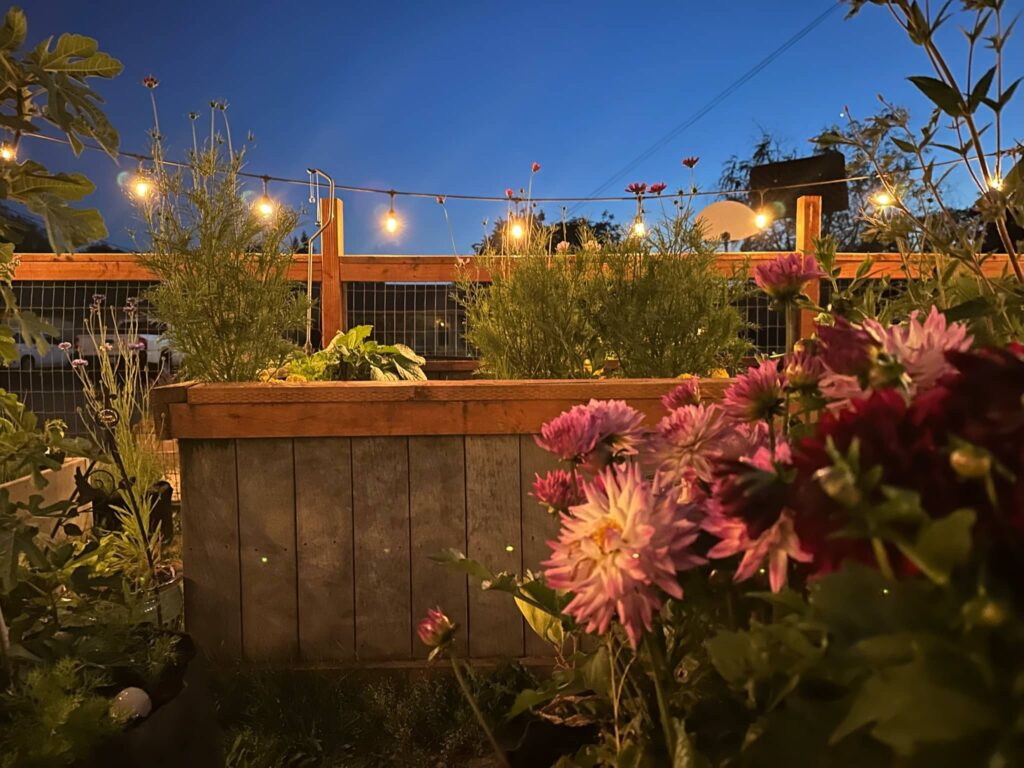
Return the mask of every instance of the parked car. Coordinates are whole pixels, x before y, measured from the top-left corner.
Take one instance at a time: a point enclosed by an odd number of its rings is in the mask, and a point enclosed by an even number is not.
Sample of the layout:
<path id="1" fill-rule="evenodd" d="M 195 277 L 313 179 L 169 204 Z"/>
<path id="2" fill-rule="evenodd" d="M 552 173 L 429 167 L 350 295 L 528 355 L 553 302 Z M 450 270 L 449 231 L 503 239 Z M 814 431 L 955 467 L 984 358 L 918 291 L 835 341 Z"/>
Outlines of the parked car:
<path id="1" fill-rule="evenodd" d="M 165 337 L 166 326 L 152 319 L 142 317 L 137 322 L 137 339 L 128 339 L 132 323 L 128 320 L 122 320 L 118 325 L 117 333 L 108 332 L 105 342 L 111 351 L 117 345 L 119 336 L 123 345 L 119 352 L 123 355 L 132 352 L 138 354 L 145 365 L 151 368 L 161 368 L 171 370 L 181 366 L 182 354 L 172 349 L 169 340 Z M 79 356 L 85 357 L 97 356 L 96 343 L 88 334 L 80 334 L 75 341 L 75 348 Z M 133 343 L 141 346 L 137 349 L 130 348 Z"/>
<path id="2" fill-rule="evenodd" d="M 17 351 L 17 358 L 8 365 L 13 369 L 29 370 L 45 368 L 60 368 L 68 365 L 68 358 L 64 351 L 57 348 L 60 340 L 47 334 L 43 335 L 48 344 L 47 350 L 41 354 L 35 346 L 25 342 L 19 331 L 14 331 L 14 339 Z"/>

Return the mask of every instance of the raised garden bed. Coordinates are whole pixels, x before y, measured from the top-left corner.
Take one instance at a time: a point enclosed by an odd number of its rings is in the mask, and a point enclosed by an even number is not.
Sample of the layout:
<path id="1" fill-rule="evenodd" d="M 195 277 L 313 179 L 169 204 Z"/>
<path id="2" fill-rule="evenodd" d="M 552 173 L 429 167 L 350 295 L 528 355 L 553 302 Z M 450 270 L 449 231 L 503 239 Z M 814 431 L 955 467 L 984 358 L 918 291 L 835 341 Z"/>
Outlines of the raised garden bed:
<path id="1" fill-rule="evenodd" d="M 557 531 L 557 522 L 528 495 L 535 474 L 553 466 L 551 456 L 536 447 L 532 436 L 546 420 L 588 399 L 625 399 L 655 422 L 665 414 L 659 399 L 678 382 L 654 380 L 249 384 L 183 384 L 155 389 L 153 403 L 166 437 L 178 439 L 181 463 L 186 628 L 215 659 L 282 663 L 397 664 L 421 661 L 428 651 L 415 639 L 415 621 L 438 602 L 461 624 L 462 650 L 474 658 L 529 657 L 546 653 L 545 644 L 525 632 L 520 616 L 505 596 L 485 593 L 428 559 L 446 547 L 455 547 L 500 569 L 535 569 L 548 552 L 545 542 Z M 701 384 L 705 399 L 718 400 L 728 381 L 711 379 Z"/>

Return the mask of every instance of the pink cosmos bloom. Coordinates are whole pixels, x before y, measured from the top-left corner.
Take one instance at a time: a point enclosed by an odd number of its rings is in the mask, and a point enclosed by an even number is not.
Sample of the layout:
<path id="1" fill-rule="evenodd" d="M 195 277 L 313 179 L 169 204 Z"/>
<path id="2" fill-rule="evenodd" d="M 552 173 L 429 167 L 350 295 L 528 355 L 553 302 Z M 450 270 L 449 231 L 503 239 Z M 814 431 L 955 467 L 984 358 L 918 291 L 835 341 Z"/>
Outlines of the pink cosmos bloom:
<path id="1" fill-rule="evenodd" d="M 538 172 L 541 168 L 541 164 L 537 162 L 533 162 L 531 166 L 531 171 L 534 173 Z"/>
<path id="2" fill-rule="evenodd" d="M 626 187 L 626 191 L 632 194 L 639 195 L 643 194 L 647 189 L 647 184 L 644 182 L 632 182 Z"/>
<path id="3" fill-rule="evenodd" d="M 930 389 L 945 375 L 955 370 L 946 360 L 946 352 L 968 350 L 974 342 L 965 325 L 957 322 L 947 323 L 945 317 L 934 305 L 923 323 L 918 320 L 920 311 L 913 311 L 905 324 L 891 326 L 886 328 L 874 320 L 864 320 L 863 327 L 879 344 L 882 351 L 899 361 L 909 379 L 908 394 L 913 394 Z"/>
<path id="4" fill-rule="evenodd" d="M 802 293 L 809 282 L 819 279 L 825 276 L 812 255 L 801 256 L 800 254 L 793 253 L 786 255 L 781 255 L 772 262 L 757 265 L 754 270 L 755 283 L 775 301 L 781 303 L 792 302 Z"/>
<path id="5" fill-rule="evenodd" d="M 570 242 L 563 240 L 557 244 L 555 249 L 557 253 L 567 253 L 570 249 Z"/>
<path id="6" fill-rule="evenodd" d="M 514 190 L 511 188 L 506 188 L 505 193 L 506 198 L 511 199 L 513 198 L 514 194 Z"/>
<path id="7" fill-rule="evenodd" d="M 690 157 L 683 158 L 681 162 L 683 166 L 684 166 L 692 170 L 699 162 L 699 157 L 695 156 L 688 156 Z"/>
<path id="8" fill-rule="evenodd" d="M 565 513 L 572 507 L 582 502 L 584 498 L 582 487 L 577 477 L 565 470 L 558 469 L 550 471 L 544 476 L 536 475 L 532 488 L 532 495 L 543 505 L 554 511 Z"/>
<path id="9" fill-rule="evenodd" d="M 745 553 L 734 575 L 735 581 L 743 581 L 753 576 L 767 559 L 770 585 L 773 592 L 778 592 L 786 585 L 788 562 L 790 558 L 800 562 L 810 562 L 814 557 L 802 548 L 794 530 L 792 514 L 785 510 L 775 523 L 756 538 L 749 537 L 746 524 L 741 518 L 714 514 L 708 516 L 702 523 L 702 528 L 721 540 L 708 551 L 708 557 L 716 559 L 730 557 L 741 552 Z"/>
<path id="10" fill-rule="evenodd" d="M 72 344 L 66 341 L 62 341 L 58 346 L 59 350 L 67 352 L 72 348 Z"/>
<path id="11" fill-rule="evenodd" d="M 441 649 L 450 642 L 456 628 L 456 624 L 444 614 L 440 607 L 429 609 L 426 616 L 422 619 L 417 628 L 417 633 L 421 641 L 428 647 L 435 650 Z"/>
<path id="12" fill-rule="evenodd" d="M 659 195 L 667 188 L 667 184 L 663 183 L 654 183 L 649 186 L 649 192 L 652 194 Z"/>
<path id="13" fill-rule="evenodd" d="M 739 376 L 726 392 L 723 399 L 723 407 L 728 415 L 739 421 L 755 421 L 771 418 L 779 413 L 784 401 L 784 381 L 779 372 L 777 362 L 766 358 L 756 367 L 749 367 L 746 373 Z"/>
<path id="14" fill-rule="evenodd" d="M 638 645 L 643 631 L 651 629 L 653 614 L 661 608 L 664 593 L 679 599 L 683 594 L 676 573 L 705 563 L 703 559 L 689 550 L 698 533 L 696 525 L 681 515 L 674 499 L 643 478 L 638 464 L 608 466 L 600 476 L 603 485 L 585 484 L 586 503 L 575 507 L 572 515 L 562 515 L 562 526 L 558 540 L 549 542 L 553 555 L 544 563 L 547 582 L 552 588 L 572 591 L 573 598 L 565 609 L 591 632 L 605 633 L 616 616 L 626 632 L 633 647 Z"/>
<path id="15" fill-rule="evenodd" d="M 666 410 L 671 411 L 686 405 L 696 405 L 700 403 L 700 394 L 699 383 L 696 378 L 685 379 L 670 392 L 662 397 L 661 401 Z"/>
<path id="16" fill-rule="evenodd" d="M 151 89 L 155 89 L 159 85 L 159 81 L 152 75 L 148 75 L 143 78 L 142 83 L 146 88 Z"/>
<path id="17" fill-rule="evenodd" d="M 685 405 L 677 408 L 659 422 L 653 444 L 652 458 L 664 482 L 681 485 L 682 497 L 686 496 L 686 486 L 691 478 L 707 481 L 711 479 L 712 463 L 726 455 L 732 456 L 737 450 L 741 450 L 744 441 L 734 425 L 730 425 L 719 405 Z"/>

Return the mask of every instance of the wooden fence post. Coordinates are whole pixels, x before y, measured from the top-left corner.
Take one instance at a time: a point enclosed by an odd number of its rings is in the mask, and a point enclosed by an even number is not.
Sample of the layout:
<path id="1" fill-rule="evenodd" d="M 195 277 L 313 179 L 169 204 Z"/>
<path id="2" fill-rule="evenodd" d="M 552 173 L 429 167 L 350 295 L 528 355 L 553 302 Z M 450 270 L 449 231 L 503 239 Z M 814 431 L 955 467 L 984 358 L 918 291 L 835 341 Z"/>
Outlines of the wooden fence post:
<path id="1" fill-rule="evenodd" d="M 804 255 L 815 253 L 814 240 L 821 236 L 822 217 L 821 212 L 821 196 L 802 196 L 797 199 L 796 224 L 796 250 Z M 799 335 L 802 339 L 814 333 L 814 312 L 805 310 L 800 313 Z M 816 303 L 820 302 L 820 281 L 814 281 L 807 286 L 806 293 L 811 300 Z"/>
<path id="2" fill-rule="evenodd" d="M 322 246 L 321 291 L 321 347 L 325 347 L 334 337 L 338 331 L 342 330 L 347 326 L 346 295 L 341 282 L 340 260 L 344 253 L 344 235 L 343 204 L 341 199 L 330 200 L 325 198 L 321 203 L 322 220 L 328 220 L 333 206 L 334 219 L 323 232 L 321 240 Z"/>

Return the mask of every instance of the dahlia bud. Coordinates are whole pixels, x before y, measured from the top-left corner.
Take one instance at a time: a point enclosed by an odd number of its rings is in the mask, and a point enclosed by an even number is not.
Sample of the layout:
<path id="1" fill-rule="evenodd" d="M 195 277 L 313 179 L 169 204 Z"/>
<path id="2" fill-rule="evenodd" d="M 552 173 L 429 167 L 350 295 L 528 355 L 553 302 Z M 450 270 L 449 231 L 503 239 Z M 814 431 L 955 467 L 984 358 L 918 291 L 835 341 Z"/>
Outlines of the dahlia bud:
<path id="1" fill-rule="evenodd" d="M 418 624 L 417 633 L 420 639 L 427 647 L 431 648 L 430 659 L 434 658 L 438 654 L 452 641 L 457 625 L 438 607 L 428 610 L 426 617 Z"/>
<path id="2" fill-rule="evenodd" d="M 975 446 L 966 445 L 955 449 L 950 455 L 949 464 L 959 477 L 966 479 L 982 479 L 988 476 L 992 467 L 992 460 L 989 452 Z"/>
<path id="3" fill-rule="evenodd" d="M 861 494 L 850 471 L 846 468 L 835 466 L 829 466 L 822 468 L 815 472 L 814 476 L 827 496 L 848 508 L 856 505 L 861 500 Z"/>

